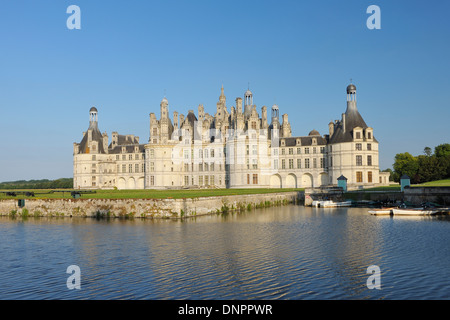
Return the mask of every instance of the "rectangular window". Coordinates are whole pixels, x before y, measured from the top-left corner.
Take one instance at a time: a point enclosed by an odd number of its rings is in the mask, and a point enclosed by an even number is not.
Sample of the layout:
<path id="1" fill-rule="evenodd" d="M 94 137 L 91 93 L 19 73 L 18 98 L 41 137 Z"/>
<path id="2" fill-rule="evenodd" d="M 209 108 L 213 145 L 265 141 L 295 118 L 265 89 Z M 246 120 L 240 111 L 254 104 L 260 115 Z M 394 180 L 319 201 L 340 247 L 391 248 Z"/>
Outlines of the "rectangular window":
<path id="1" fill-rule="evenodd" d="M 282 148 L 282 155 L 285 155 L 285 148 Z"/>
<path id="2" fill-rule="evenodd" d="M 154 176 L 150 176 L 150 182 L 151 186 L 154 186 L 155 184 L 155 177 Z"/>
<path id="3" fill-rule="evenodd" d="M 184 176 L 184 185 L 187 186 L 189 185 L 189 176 Z"/>
<path id="4" fill-rule="evenodd" d="M 356 139 L 361 139 L 361 132 L 356 132 Z"/>
<path id="5" fill-rule="evenodd" d="M 324 168 L 325 166 L 324 164 L 325 160 L 324 162 L 325 159 L 324 158 L 320 158 L 320 168 Z"/>
<path id="6" fill-rule="evenodd" d="M 358 166 L 362 166 L 362 157 L 361 155 L 357 155 L 356 158 L 356 165 Z"/>
<path id="7" fill-rule="evenodd" d="M 135 172 L 138 173 L 139 173 L 139 164 L 135 164 Z"/>
<path id="8" fill-rule="evenodd" d="M 214 158 L 214 155 L 215 153 L 213 148 L 210 153 L 211 158 Z"/>
<path id="9" fill-rule="evenodd" d="M 373 156 L 369 155 L 367 157 L 367 164 L 368 166 L 372 166 L 372 157 Z"/>
<path id="10" fill-rule="evenodd" d="M 209 184 L 209 176 L 206 175 L 204 179 L 205 179 L 205 185 L 208 186 Z"/>
<path id="11" fill-rule="evenodd" d="M 126 155 L 122 155 L 122 160 L 126 160 Z"/>
<path id="12" fill-rule="evenodd" d="M 253 174 L 253 184 L 258 184 L 258 175 L 257 174 Z"/>
<path id="13" fill-rule="evenodd" d="M 246 145 L 246 155 L 249 155 L 249 145 Z"/>
<path id="14" fill-rule="evenodd" d="M 119 160 L 119 155 L 116 155 L 116 160 Z"/>
<path id="15" fill-rule="evenodd" d="M 305 148 L 305 154 L 309 154 L 309 148 Z"/>
<path id="16" fill-rule="evenodd" d="M 320 147 L 320 153 L 324 154 L 325 152 L 325 147 Z"/>
<path id="17" fill-rule="evenodd" d="M 313 158 L 313 168 L 317 168 L 317 159 L 315 158 Z"/>
<path id="18" fill-rule="evenodd" d="M 204 171 L 203 170 L 203 165 L 201 162 L 198 166 L 200 172 Z"/>
<path id="19" fill-rule="evenodd" d="M 203 176 L 199 176 L 199 185 L 202 186 L 203 186 Z"/>
<path id="20" fill-rule="evenodd" d="M 289 159 L 289 169 L 293 169 L 294 167 L 294 159 Z"/>
<path id="21" fill-rule="evenodd" d="M 293 153 L 293 148 L 289 148 L 288 153 L 289 151 L 289 155 L 292 155 Z"/>
<path id="22" fill-rule="evenodd" d="M 297 159 L 297 168 L 300 169 L 301 169 L 301 159 Z"/>
<path id="23" fill-rule="evenodd" d="M 124 163 L 122 166 L 122 173 L 125 173 L 126 171 L 126 166 Z"/>
<path id="24" fill-rule="evenodd" d="M 282 159 L 282 169 L 286 169 L 286 163 L 285 159 Z"/>
<path id="25" fill-rule="evenodd" d="M 213 186 L 215 185 L 215 177 L 216 176 L 212 175 L 210 177 L 210 185 Z"/>
<path id="26" fill-rule="evenodd" d="M 154 158 L 155 156 L 155 150 L 154 149 L 150 149 L 150 158 Z"/>
<path id="27" fill-rule="evenodd" d="M 247 184 L 250 184 L 250 174 L 247 174 Z"/>
<path id="28" fill-rule="evenodd" d="M 371 145 L 371 143 L 368 143 L 367 146 L 367 150 L 371 151 L 372 150 Z"/>
<path id="29" fill-rule="evenodd" d="M 273 165 L 273 169 L 278 169 L 278 159 L 274 159 Z"/>
<path id="30" fill-rule="evenodd" d="M 210 166 L 210 171 L 214 171 L 214 163 L 211 163 Z"/>
<path id="31" fill-rule="evenodd" d="M 356 150 L 361 151 L 362 149 L 362 144 L 360 143 L 356 143 Z"/>
<path id="32" fill-rule="evenodd" d="M 313 152 L 315 155 L 316 151 L 316 147 L 313 147 Z"/>
<path id="33" fill-rule="evenodd" d="M 355 182 L 359 183 L 362 183 L 363 181 L 362 176 L 362 172 L 356 172 L 356 179 L 357 181 Z"/>
<path id="34" fill-rule="evenodd" d="M 133 171 L 133 169 L 132 164 L 129 164 L 129 173 L 132 173 Z"/>
<path id="35" fill-rule="evenodd" d="M 329 161 L 329 166 L 332 167 L 333 165 L 333 158 L 334 157 L 330 156 Z"/>
<path id="36" fill-rule="evenodd" d="M 310 168 L 310 159 L 308 158 L 306 159 L 305 160 L 305 168 L 308 168 L 306 169 Z"/>
<path id="37" fill-rule="evenodd" d="M 150 162 L 150 171 L 153 172 L 155 171 L 155 167 L 154 162 Z"/>
<path id="38" fill-rule="evenodd" d="M 257 145 L 253 145 L 252 148 L 252 153 L 253 155 L 257 155 Z"/>
<path id="39" fill-rule="evenodd" d="M 371 132 L 368 132 L 367 135 L 368 139 L 372 139 L 372 135 Z"/>
<path id="40" fill-rule="evenodd" d="M 135 154 L 135 160 L 139 160 L 139 154 Z"/>
<path id="41" fill-rule="evenodd" d="M 133 155 L 131 154 L 129 154 L 129 160 L 132 160 L 133 159 Z"/>
<path id="42" fill-rule="evenodd" d="M 371 183 L 372 183 L 372 173 L 370 170 L 368 173 L 368 182 Z"/>
<path id="43" fill-rule="evenodd" d="M 257 167 L 257 159 L 253 159 L 252 162 L 252 169 L 257 169 L 258 165 Z"/>
<path id="44" fill-rule="evenodd" d="M 301 148 L 297 148 L 297 154 L 301 154 Z"/>

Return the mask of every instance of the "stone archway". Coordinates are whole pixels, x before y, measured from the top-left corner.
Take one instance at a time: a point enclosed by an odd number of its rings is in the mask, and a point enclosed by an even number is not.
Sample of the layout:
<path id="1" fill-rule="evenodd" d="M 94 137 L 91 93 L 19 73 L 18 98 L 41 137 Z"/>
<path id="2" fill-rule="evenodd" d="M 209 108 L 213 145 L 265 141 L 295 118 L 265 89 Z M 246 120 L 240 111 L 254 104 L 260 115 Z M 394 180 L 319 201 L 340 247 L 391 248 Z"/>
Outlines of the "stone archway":
<path id="1" fill-rule="evenodd" d="M 288 188 L 297 188 L 297 177 L 293 174 L 288 174 L 288 176 L 286 178 L 286 183 L 285 187 Z"/>
<path id="2" fill-rule="evenodd" d="M 313 187 L 314 183 L 313 182 L 313 176 L 311 174 L 307 173 L 302 175 L 301 186 L 301 187 L 305 188 L 309 188 Z"/>
<path id="3" fill-rule="evenodd" d="M 117 188 L 120 189 L 125 189 L 126 187 L 126 180 L 123 178 L 119 178 L 118 181 Z"/>
<path id="4" fill-rule="evenodd" d="M 270 179 L 270 188 L 282 188 L 281 177 L 277 174 L 273 175 L 272 175 Z"/>
<path id="5" fill-rule="evenodd" d="M 135 179 L 133 178 L 129 178 L 128 183 L 128 189 L 135 189 L 136 185 L 135 183 Z"/>

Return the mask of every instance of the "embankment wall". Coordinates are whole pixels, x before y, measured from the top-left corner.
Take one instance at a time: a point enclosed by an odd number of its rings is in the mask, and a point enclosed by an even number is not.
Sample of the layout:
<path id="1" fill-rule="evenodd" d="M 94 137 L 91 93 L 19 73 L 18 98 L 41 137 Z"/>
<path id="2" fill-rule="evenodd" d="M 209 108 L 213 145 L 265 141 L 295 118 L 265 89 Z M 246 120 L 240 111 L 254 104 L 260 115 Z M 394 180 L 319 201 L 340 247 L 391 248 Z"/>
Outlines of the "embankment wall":
<path id="1" fill-rule="evenodd" d="M 4 216 L 9 215 L 20 215 L 24 214 L 32 216 L 69 216 L 92 217 L 128 217 L 151 218 L 174 218 L 189 217 L 220 212 L 238 210 L 247 210 L 249 206 L 254 207 L 272 206 L 290 203 L 296 203 L 303 200 L 303 193 L 299 192 L 283 192 L 279 193 L 258 194 L 250 195 L 237 195 L 210 197 L 171 199 L 58 199 L 26 199 L 24 208 L 19 208 L 17 199 L 5 200 L 0 200 L 0 215 Z"/>

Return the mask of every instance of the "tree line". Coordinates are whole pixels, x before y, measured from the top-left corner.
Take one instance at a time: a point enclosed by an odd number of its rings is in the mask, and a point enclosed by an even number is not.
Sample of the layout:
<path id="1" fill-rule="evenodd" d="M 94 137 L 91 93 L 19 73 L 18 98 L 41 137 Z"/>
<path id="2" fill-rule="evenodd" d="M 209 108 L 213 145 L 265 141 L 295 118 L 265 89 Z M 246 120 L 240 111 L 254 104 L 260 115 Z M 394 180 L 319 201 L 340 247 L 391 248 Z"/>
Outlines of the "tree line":
<path id="1" fill-rule="evenodd" d="M 413 184 L 425 183 L 425 182 L 445 179 L 450 178 L 450 144 L 448 143 L 438 145 L 434 148 L 434 152 L 429 146 L 424 148 L 423 154 L 414 156 L 407 152 L 396 154 L 393 166 L 394 171 L 388 169 L 383 171 L 391 171 L 391 175 L 394 181 L 399 182 L 401 176 L 405 174 L 409 176 Z"/>
<path id="2" fill-rule="evenodd" d="M 73 189 L 73 178 L 60 178 L 62 179 L 50 180 L 46 179 L 38 180 L 28 180 L 30 181 L 22 180 L 6 182 L 0 182 L 0 189 L 5 189 L 9 190 L 14 189 Z"/>

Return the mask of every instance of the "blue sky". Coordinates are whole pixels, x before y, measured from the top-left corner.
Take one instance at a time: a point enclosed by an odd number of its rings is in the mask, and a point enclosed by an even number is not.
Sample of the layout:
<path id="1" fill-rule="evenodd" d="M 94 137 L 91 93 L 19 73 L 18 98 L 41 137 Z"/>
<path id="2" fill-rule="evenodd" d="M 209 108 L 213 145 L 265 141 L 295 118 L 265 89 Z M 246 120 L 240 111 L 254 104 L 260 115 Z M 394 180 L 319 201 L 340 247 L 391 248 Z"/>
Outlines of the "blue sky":
<path id="1" fill-rule="evenodd" d="M 101 131 L 138 135 L 143 143 L 149 138 L 149 112 L 155 112 L 159 117 L 159 104 L 166 91 L 170 113 L 176 110 L 184 114 L 201 104 L 213 115 L 223 82 L 228 108 L 235 104 L 235 97 L 243 97 L 249 82 L 257 108 L 279 104 L 281 114 L 288 113 L 294 135 L 307 135 L 313 128 L 325 135 L 330 120 L 339 119 L 346 108 L 346 88 L 351 78 L 357 87 L 358 109 L 380 142 L 380 169 L 392 166 L 396 152 L 409 152 L 415 155 L 422 153 L 424 147 L 449 142 L 450 96 L 450 36 L 450 1 L 366 1 L 362 0 L 328 1 L 232 1 L 204 0 L 178 1 L 6 0 L 0 7 L 0 181 L 49 178 L 72 177 L 73 142 L 80 142 L 84 131 L 88 129 L 89 109 L 95 105 L 99 111 L 99 126 Z M 374 4 L 381 8 L 381 30 L 370 30 L 366 27 L 367 7 Z M 67 7 L 73 4 L 81 8 L 81 30 L 70 30 L 66 27 Z"/>

